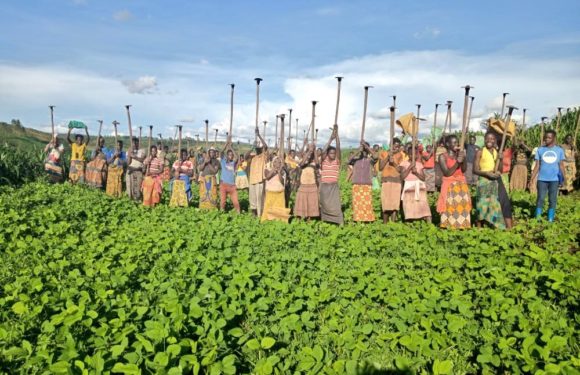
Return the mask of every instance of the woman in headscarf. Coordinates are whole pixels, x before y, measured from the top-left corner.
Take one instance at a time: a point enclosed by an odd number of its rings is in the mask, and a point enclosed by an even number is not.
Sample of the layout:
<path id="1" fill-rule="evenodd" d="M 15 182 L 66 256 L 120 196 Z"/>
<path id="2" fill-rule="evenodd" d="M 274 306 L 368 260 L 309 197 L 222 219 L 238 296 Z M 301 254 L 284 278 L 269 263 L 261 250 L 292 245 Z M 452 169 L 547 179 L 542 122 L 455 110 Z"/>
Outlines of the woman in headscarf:
<path id="1" fill-rule="evenodd" d="M 180 149 L 180 158 L 175 161 L 172 166 L 173 178 L 170 183 L 170 190 L 172 193 L 170 201 L 170 206 L 174 207 L 178 206 L 187 207 L 192 197 L 191 186 L 191 181 L 193 174 L 194 166 L 190 159 L 189 160 L 187 149 Z"/>
<path id="2" fill-rule="evenodd" d="M 458 146 L 458 138 L 454 135 L 448 135 L 445 142 L 446 150 L 443 154 L 439 156 L 438 163 L 441 170 L 442 176 L 441 190 L 437 204 L 437 211 L 441 216 L 440 226 L 444 228 L 469 228 L 471 225 L 470 213 L 472 208 L 469 190 L 464 174 L 466 169 L 465 152 L 460 150 Z"/>
<path id="3" fill-rule="evenodd" d="M 204 209 L 217 209 L 218 205 L 218 196 L 216 176 L 220 169 L 220 163 L 216 158 L 216 151 L 212 146 L 208 152 L 204 154 L 204 158 L 199 168 L 199 193 L 200 197 L 199 208 Z"/>
<path id="4" fill-rule="evenodd" d="M 512 228 L 512 212 L 511 203 L 499 171 L 494 171 L 498 156 L 497 145 L 497 138 L 495 133 L 489 132 L 485 135 L 484 142 L 484 146 L 481 150 L 477 151 L 474 164 L 474 173 L 479 176 L 477 185 L 476 198 L 477 226 L 481 227 L 484 222 L 499 229 Z"/>
<path id="5" fill-rule="evenodd" d="M 320 216 L 319 200 L 317 182 L 317 175 L 318 165 L 316 155 L 316 150 L 314 144 L 310 144 L 307 152 L 304 158 L 299 164 L 300 172 L 300 185 L 297 191 L 294 209 L 294 215 L 298 217 L 310 219 L 311 218 Z"/>
<path id="6" fill-rule="evenodd" d="M 54 183 L 59 183 L 63 182 L 64 178 L 63 168 L 61 162 L 62 153 L 64 152 L 64 148 L 63 144 L 59 143 L 58 137 L 55 135 L 52 141 L 45 146 L 44 151 L 47 155 L 45 162 L 44 169 L 48 176 L 49 182 Z"/>
<path id="7" fill-rule="evenodd" d="M 322 161 L 320 170 L 321 180 L 319 192 L 320 212 L 321 220 L 324 221 L 342 225 L 344 221 L 341 204 L 340 193 L 338 182 L 340 173 L 341 157 L 340 140 L 338 134 L 338 128 L 336 124 L 328 142 L 324 148 L 322 154 Z M 330 145 L 334 139 L 336 142 L 336 148 Z"/>
<path id="8" fill-rule="evenodd" d="M 160 202 L 162 191 L 162 176 L 164 164 L 164 160 L 157 156 L 157 146 L 152 145 L 150 149 L 150 155 L 145 161 L 146 170 L 145 177 L 142 184 L 143 205 L 147 207 L 153 207 Z"/>

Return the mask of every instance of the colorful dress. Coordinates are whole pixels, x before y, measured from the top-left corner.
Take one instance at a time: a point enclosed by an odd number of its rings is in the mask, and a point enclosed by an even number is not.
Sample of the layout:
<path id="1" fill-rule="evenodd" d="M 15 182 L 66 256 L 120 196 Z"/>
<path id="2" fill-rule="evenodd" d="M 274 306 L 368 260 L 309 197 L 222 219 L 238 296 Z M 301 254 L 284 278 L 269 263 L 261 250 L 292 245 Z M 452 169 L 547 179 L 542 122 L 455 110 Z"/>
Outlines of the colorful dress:
<path id="1" fill-rule="evenodd" d="M 425 176 L 425 180 L 426 188 L 427 192 L 436 192 L 436 186 L 435 181 L 436 177 L 435 168 L 435 154 L 433 153 L 429 158 L 429 159 L 424 162 L 423 167 L 424 167 L 423 171 Z M 428 152 L 424 154 L 428 157 Z"/>
<path id="2" fill-rule="evenodd" d="M 161 198 L 162 190 L 162 176 L 163 168 L 163 158 L 155 157 L 145 163 L 149 164 L 148 171 L 148 175 L 144 179 L 142 185 L 143 205 L 147 207 L 153 207 L 159 203 Z"/>
<path id="3" fill-rule="evenodd" d="M 91 187 L 95 188 L 100 189 L 104 187 L 106 182 L 106 175 L 102 176 L 106 173 L 106 162 L 104 154 L 99 154 L 93 160 L 87 163 L 85 175 L 86 184 Z"/>
<path id="4" fill-rule="evenodd" d="M 110 162 L 108 167 L 106 189 L 106 194 L 112 197 L 119 198 L 122 196 L 122 179 L 126 162 L 126 152 L 120 152 L 120 155 L 112 160 L 111 161 L 112 155 L 109 159 Z"/>
<path id="5" fill-rule="evenodd" d="M 265 182 L 266 194 L 265 192 L 264 206 L 260 220 L 261 222 L 275 220 L 287 222 L 290 216 L 290 209 L 286 208 L 285 195 L 285 179 L 283 175 L 282 180 L 284 181 L 280 181 L 280 176 L 277 174 Z"/>
<path id="6" fill-rule="evenodd" d="M 501 180 L 492 180 L 483 176 L 479 176 L 476 191 L 476 210 L 479 221 L 484 221 L 499 229 L 505 229 L 505 223 L 499 198 L 499 185 Z M 498 151 L 494 149 L 490 152 L 486 147 L 481 151 L 480 166 L 480 172 L 491 172 L 494 170 L 498 155 Z"/>
<path id="7" fill-rule="evenodd" d="M 420 180 L 416 175 L 410 172 L 405 179 L 400 200 L 402 200 L 404 216 L 406 220 L 422 219 L 431 217 L 431 213 L 427 197 L 427 191 L 425 182 Z M 420 161 L 416 160 L 415 168 L 419 174 L 424 170 L 423 164 Z M 401 162 L 400 167 L 405 169 L 409 167 L 412 163 L 408 160 Z"/>
<path id="8" fill-rule="evenodd" d="M 437 204 L 437 211 L 441 217 L 440 226 L 443 228 L 453 228 L 458 229 L 471 227 L 470 213 L 472 208 L 469 190 L 465 177 L 459 166 L 450 177 L 442 176 L 441 190 Z M 452 158 L 445 151 L 444 156 L 447 168 L 451 168 L 457 163 L 456 159 Z"/>
<path id="9" fill-rule="evenodd" d="M 190 176 L 193 172 L 193 163 L 189 160 L 182 161 L 178 160 L 173 163 L 172 169 L 180 174 L 177 179 L 172 179 L 170 185 L 171 197 L 169 205 L 172 207 L 187 207 L 192 197 L 191 184 L 191 180 Z"/>
<path id="10" fill-rule="evenodd" d="M 353 164 L 352 183 L 353 181 L 352 190 L 353 220 L 356 222 L 371 222 L 375 220 L 375 215 L 372 202 L 372 187 L 371 164 L 369 158 L 361 158 L 350 162 Z"/>
<path id="11" fill-rule="evenodd" d="M 247 163 L 248 162 L 244 161 L 243 162 L 239 164 L 237 169 L 235 183 L 237 189 L 241 190 L 249 188 L 249 183 L 246 171 L 247 167 Z"/>
<path id="12" fill-rule="evenodd" d="M 331 160 L 327 157 L 321 164 L 321 168 L 320 172 L 321 176 L 321 182 L 319 190 L 320 214 L 322 221 L 329 222 L 342 225 L 344 221 L 341 202 L 340 193 L 338 182 L 340 171 L 340 164 L 339 159 Z"/>
<path id="13" fill-rule="evenodd" d="M 208 171 L 209 166 L 206 166 L 204 170 L 201 171 L 199 179 L 199 193 L 200 197 L 199 208 L 202 209 L 209 209 L 207 210 L 217 209 L 218 205 L 218 195 L 216 175 Z M 211 163 L 216 170 L 220 169 L 219 168 L 219 163 L 216 159 L 212 159 Z"/>
<path id="14" fill-rule="evenodd" d="M 69 181 L 74 184 L 79 183 L 84 183 L 85 179 L 85 156 L 87 145 L 85 144 L 78 145 L 77 143 L 73 143 L 71 146 L 72 151 L 71 156 L 69 175 Z"/>
<path id="15" fill-rule="evenodd" d="M 560 190 L 568 192 L 572 192 L 574 188 L 574 182 L 576 178 L 576 152 L 572 149 L 570 145 L 566 144 L 562 144 L 561 146 L 564 151 L 565 157 L 563 162 L 564 166 L 564 183 Z"/>
<path id="16" fill-rule="evenodd" d="M 44 169 L 48 176 L 49 182 L 54 183 L 58 183 L 63 182 L 64 176 L 63 169 L 61 163 L 61 155 L 64 150 L 64 146 L 61 144 L 55 147 L 51 147 L 49 152 L 45 161 Z"/>

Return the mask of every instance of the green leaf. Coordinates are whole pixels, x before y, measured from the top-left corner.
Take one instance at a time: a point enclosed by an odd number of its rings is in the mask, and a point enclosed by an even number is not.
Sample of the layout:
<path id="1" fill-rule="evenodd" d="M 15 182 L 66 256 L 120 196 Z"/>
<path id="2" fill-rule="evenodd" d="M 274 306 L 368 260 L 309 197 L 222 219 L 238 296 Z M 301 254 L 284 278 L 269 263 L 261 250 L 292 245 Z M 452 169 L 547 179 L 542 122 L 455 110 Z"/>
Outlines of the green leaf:
<path id="1" fill-rule="evenodd" d="M 261 347 L 264 349 L 270 349 L 276 342 L 276 340 L 270 337 L 264 337 L 261 341 Z"/>
<path id="2" fill-rule="evenodd" d="M 140 371 L 136 364 L 125 364 L 117 362 L 113 367 L 111 371 L 113 373 L 120 373 L 128 375 L 136 375 L 140 374 Z"/>
<path id="3" fill-rule="evenodd" d="M 12 311 L 16 314 L 21 315 L 28 312 L 28 308 L 27 307 L 24 303 L 20 302 L 16 302 L 16 303 L 12 305 Z"/>
<path id="4" fill-rule="evenodd" d="M 452 372 L 453 368 L 453 362 L 450 360 L 439 361 L 437 358 L 434 362 L 433 367 L 433 373 L 436 375 L 444 375 L 449 374 Z"/>
<path id="5" fill-rule="evenodd" d="M 252 350 L 256 350 L 260 349 L 260 344 L 258 340 L 256 339 L 250 339 L 246 344 L 247 347 Z"/>
<path id="6" fill-rule="evenodd" d="M 50 371 L 56 374 L 68 374 L 69 370 L 69 363 L 65 361 L 60 361 L 50 365 L 49 370 L 50 368 Z"/>

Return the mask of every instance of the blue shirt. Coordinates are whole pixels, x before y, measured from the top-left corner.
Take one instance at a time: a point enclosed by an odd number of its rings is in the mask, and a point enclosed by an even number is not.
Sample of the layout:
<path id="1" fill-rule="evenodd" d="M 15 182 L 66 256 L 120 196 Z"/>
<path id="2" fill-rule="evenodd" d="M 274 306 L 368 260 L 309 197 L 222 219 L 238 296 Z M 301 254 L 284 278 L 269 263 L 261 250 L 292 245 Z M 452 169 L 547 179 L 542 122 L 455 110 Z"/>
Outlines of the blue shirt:
<path id="1" fill-rule="evenodd" d="M 220 179 L 223 183 L 231 185 L 235 185 L 235 181 L 236 169 L 237 162 L 234 160 L 235 161 L 228 162 L 226 158 L 222 158 L 221 161 L 221 174 Z"/>
<path id="2" fill-rule="evenodd" d="M 538 176 L 538 181 L 551 182 L 558 182 L 559 180 L 558 173 L 559 175 L 560 162 L 564 160 L 565 156 L 564 152 L 562 148 L 558 146 L 547 147 L 541 146 L 543 147 L 538 148 L 535 158 L 537 160 L 541 160 L 540 164 Z"/>

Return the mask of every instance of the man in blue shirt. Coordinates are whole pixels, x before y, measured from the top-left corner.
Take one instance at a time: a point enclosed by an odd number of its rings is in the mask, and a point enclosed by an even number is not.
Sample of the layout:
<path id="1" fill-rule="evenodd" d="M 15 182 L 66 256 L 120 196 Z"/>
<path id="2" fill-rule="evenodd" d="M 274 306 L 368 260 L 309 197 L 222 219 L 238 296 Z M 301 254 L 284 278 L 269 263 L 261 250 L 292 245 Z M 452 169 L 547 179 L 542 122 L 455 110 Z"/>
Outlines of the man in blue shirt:
<path id="1" fill-rule="evenodd" d="M 220 194 L 220 210 L 225 210 L 227 196 L 229 196 L 236 211 L 240 214 L 240 207 L 238 197 L 237 188 L 235 184 L 235 180 L 237 168 L 238 158 L 233 149 L 231 139 L 228 139 L 223 151 L 221 161 L 220 159 L 221 167 Z"/>
<path id="2" fill-rule="evenodd" d="M 560 176 L 563 176 L 564 167 L 563 162 L 565 158 L 563 149 L 555 144 L 556 134 L 555 130 L 547 130 L 544 136 L 544 142 L 545 146 L 539 147 L 535 156 L 536 162 L 532 175 L 531 182 L 537 177 L 537 201 L 535 217 L 540 218 L 542 214 L 545 197 L 548 193 L 549 206 L 548 213 L 548 221 L 553 222 L 555 218 L 558 192 L 559 185 L 561 185 Z"/>

